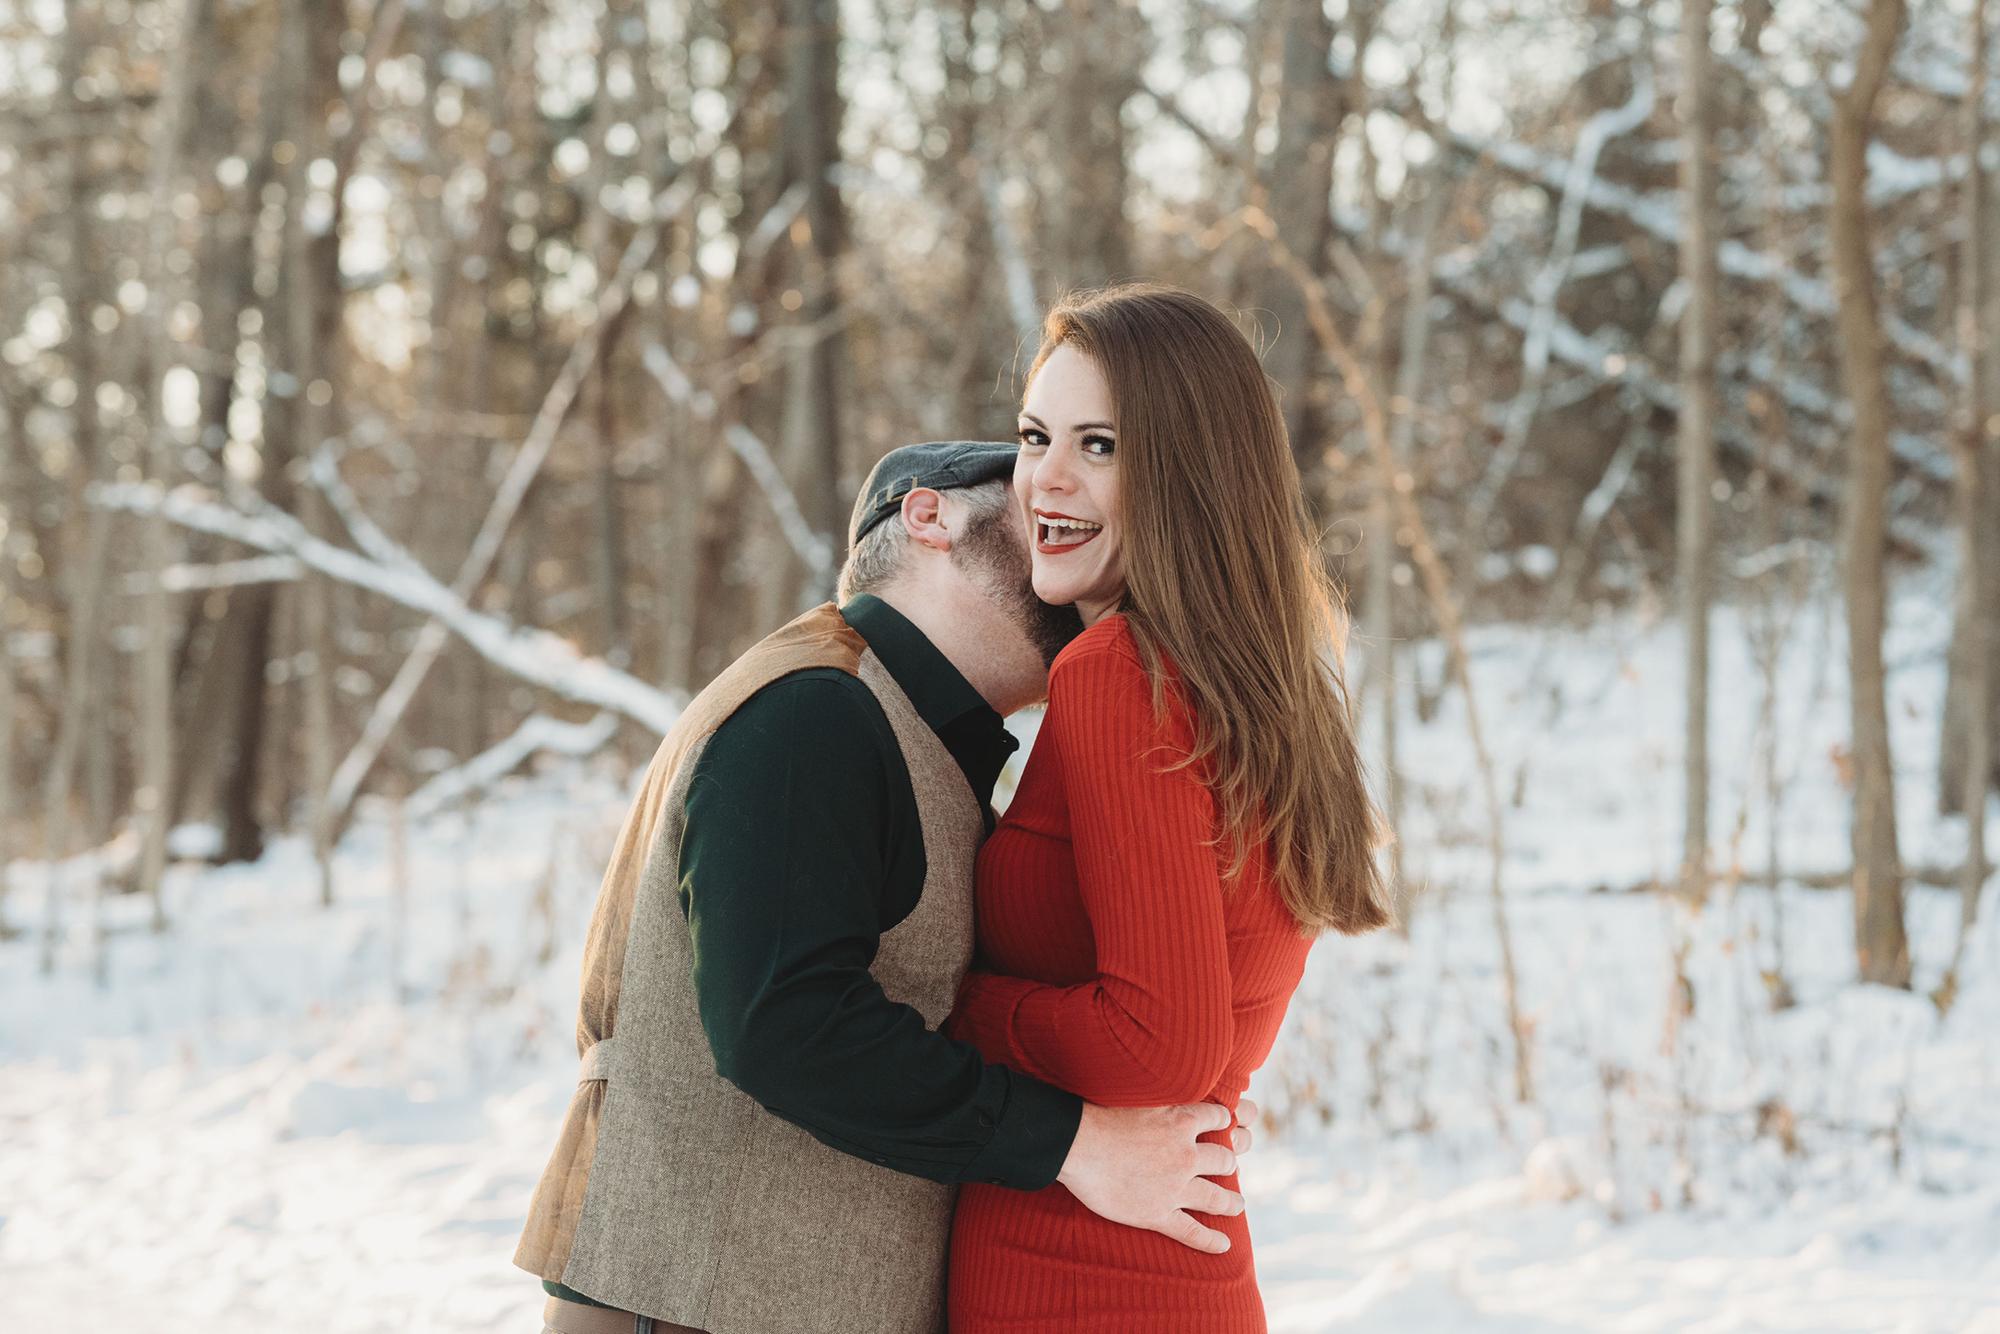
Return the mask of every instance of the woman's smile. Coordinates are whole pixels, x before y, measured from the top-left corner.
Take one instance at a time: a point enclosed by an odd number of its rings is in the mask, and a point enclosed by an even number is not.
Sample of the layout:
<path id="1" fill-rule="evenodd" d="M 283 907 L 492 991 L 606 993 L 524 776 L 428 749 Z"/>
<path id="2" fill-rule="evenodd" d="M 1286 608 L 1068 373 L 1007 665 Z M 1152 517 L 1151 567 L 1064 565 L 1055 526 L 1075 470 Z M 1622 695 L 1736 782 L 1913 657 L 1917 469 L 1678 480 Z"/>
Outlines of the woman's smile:
<path id="1" fill-rule="evenodd" d="M 1062 555 L 1089 543 L 1103 531 L 1103 525 L 1066 514 L 1036 508 L 1034 512 L 1036 524 L 1036 550 L 1042 555 Z"/>

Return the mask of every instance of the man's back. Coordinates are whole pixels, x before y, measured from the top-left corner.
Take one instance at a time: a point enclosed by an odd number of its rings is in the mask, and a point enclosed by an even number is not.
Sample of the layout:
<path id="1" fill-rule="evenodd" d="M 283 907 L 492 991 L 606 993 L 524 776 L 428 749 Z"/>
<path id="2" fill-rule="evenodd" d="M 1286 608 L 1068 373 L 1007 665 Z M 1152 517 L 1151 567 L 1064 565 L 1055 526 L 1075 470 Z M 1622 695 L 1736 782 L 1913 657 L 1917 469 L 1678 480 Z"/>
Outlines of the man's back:
<path id="1" fill-rule="evenodd" d="M 947 1182 L 889 1169 L 885 1158 L 777 1115 L 717 1071 L 724 1052 L 705 1031 L 695 952 L 704 894 L 682 883 L 689 796 L 705 747 L 746 702 L 782 679 L 793 694 L 798 674 L 846 673 L 866 688 L 889 726 L 920 823 L 921 892 L 907 915 L 881 935 L 867 970 L 888 1000 L 908 1006 L 933 1028 L 949 1007 L 971 951 L 971 868 L 985 813 L 959 765 L 867 642 L 829 605 L 810 612 L 751 650 L 697 698 L 654 757 L 605 877 L 587 945 L 579 1020 L 580 1082 L 554 1158 L 538 1190 L 515 1263 L 598 1301 L 713 1332 L 790 1329 L 929 1331 L 941 1323 L 941 1277 L 953 1189 Z M 822 760 L 809 733 L 798 738 L 799 752 Z M 856 829 L 848 837 L 867 845 L 880 832 Z M 781 939 L 785 923 L 772 920 L 762 934 Z M 786 811 L 753 812 L 778 821 Z"/>

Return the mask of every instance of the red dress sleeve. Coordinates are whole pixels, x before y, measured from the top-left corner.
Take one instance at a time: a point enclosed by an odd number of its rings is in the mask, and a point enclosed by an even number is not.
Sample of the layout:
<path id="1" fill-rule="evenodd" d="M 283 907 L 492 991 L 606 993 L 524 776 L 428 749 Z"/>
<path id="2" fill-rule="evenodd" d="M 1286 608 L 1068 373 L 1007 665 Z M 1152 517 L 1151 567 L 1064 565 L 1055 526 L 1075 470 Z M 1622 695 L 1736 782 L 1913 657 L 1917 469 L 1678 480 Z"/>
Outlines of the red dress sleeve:
<path id="1" fill-rule="evenodd" d="M 1098 974 L 1079 985 L 1059 986 L 974 971 L 964 979 L 952 1031 L 996 1060 L 1105 1106 L 1152 1106 L 1203 1100 L 1214 1090 L 1228 1061 L 1232 1035 L 1231 984 L 1212 794 L 1191 767 L 1161 771 L 1193 744 L 1189 720 L 1171 701 L 1165 720 L 1155 723 L 1150 679 L 1123 635 L 1076 642 L 1053 669 L 1043 735 L 1053 745 L 1068 806 L 1079 890 L 1094 933 Z"/>

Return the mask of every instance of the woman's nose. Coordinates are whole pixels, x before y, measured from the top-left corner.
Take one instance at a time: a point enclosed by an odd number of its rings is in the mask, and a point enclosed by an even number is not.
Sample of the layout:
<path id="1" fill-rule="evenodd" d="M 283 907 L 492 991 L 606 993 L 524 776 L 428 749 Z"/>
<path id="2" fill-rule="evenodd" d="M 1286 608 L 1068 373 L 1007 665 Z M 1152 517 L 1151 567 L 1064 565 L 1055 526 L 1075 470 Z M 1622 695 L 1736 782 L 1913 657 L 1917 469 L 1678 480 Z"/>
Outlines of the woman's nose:
<path id="1" fill-rule="evenodd" d="M 1063 444 L 1051 444 L 1036 463 L 1030 478 L 1037 491 L 1056 493 L 1066 492 L 1070 487 L 1070 467 L 1068 459 L 1068 447 Z"/>

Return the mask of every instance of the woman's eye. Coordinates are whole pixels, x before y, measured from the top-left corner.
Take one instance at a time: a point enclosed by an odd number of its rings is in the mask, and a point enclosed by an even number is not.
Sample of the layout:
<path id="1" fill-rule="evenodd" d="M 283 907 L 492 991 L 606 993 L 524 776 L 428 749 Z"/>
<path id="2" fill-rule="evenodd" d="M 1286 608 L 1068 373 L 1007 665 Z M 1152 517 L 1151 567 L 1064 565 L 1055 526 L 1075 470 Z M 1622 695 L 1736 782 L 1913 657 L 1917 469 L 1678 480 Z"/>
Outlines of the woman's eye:
<path id="1" fill-rule="evenodd" d="M 1024 447 L 1043 447 L 1046 443 L 1046 438 L 1040 431 L 1029 428 L 1021 428 L 1017 433 Z"/>
<path id="2" fill-rule="evenodd" d="M 1085 437 L 1084 443 L 1086 451 L 1101 457 L 1113 455 L 1115 448 L 1115 441 L 1107 437 L 1094 435 Z"/>

